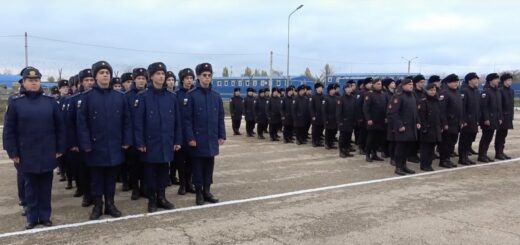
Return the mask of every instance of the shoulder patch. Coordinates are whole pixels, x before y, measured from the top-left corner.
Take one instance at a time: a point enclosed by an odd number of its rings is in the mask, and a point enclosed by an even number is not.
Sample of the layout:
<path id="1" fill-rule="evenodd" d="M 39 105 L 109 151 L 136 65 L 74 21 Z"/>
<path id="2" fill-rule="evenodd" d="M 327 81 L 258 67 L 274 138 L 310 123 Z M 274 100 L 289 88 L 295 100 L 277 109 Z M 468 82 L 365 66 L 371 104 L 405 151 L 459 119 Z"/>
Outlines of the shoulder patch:
<path id="1" fill-rule="evenodd" d="M 360 98 L 360 94 L 357 94 L 356 97 L 358 100 Z"/>
<path id="2" fill-rule="evenodd" d="M 394 105 L 395 104 L 399 103 L 399 99 L 397 98 L 396 97 L 393 101 Z"/>
<path id="3" fill-rule="evenodd" d="M 284 103 L 283 100 L 280 100 L 280 103 L 283 104 Z"/>
<path id="4" fill-rule="evenodd" d="M 309 101 L 312 101 L 312 97 L 309 97 Z"/>
<path id="5" fill-rule="evenodd" d="M 445 100 L 444 99 L 444 95 L 440 95 L 439 97 L 439 101 Z"/>
<path id="6" fill-rule="evenodd" d="M 138 107 L 139 103 L 139 99 L 136 99 L 134 103 L 134 107 Z"/>
<path id="7" fill-rule="evenodd" d="M 340 105 L 341 103 L 340 99 L 339 101 L 338 99 L 337 104 Z"/>
<path id="8" fill-rule="evenodd" d="M 392 109 L 392 104 L 389 104 L 388 107 L 388 109 Z"/>
<path id="9" fill-rule="evenodd" d="M 77 108 L 79 109 L 81 107 L 82 101 L 83 100 L 78 100 L 77 103 Z"/>
<path id="10" fill-rule="evenodd" d="M 486 93 L 482 93 L 481 97 L 484 98 L 486 98 Z"/>
<path id="11" fill-rule="evenodd" d="M 461 94 L 462 99 L 464 99 L 465 95 L 463 94 Z"/>
<path id="12" fill-rule="evenodd" d="M 184 98 L 183 101 L 183 105 L 186 106 L 188 102 L 188 98 Z"/>
<path id="13" fill-rule="evenodd" d="M 294 100 L 291 102 L 294 104 L 297 102 Z"/>
<path id="14" fill-rule="evenodd" d="M 324 100 L 323 99 L 322 104 L 325 104 L 326 102 L 326 100 Z"/>
<path id="15" fill-rule="evenodd" d="M 365 97 L 366 102 L 368 99 L 369 101 L 369 96 L 368 95 L 366 96 Z"/>
<path id="16" fill-rule="evenodd" d="M 268 101 L 267 99 L 266 104 L 269 104 L 269 100 Z"/>

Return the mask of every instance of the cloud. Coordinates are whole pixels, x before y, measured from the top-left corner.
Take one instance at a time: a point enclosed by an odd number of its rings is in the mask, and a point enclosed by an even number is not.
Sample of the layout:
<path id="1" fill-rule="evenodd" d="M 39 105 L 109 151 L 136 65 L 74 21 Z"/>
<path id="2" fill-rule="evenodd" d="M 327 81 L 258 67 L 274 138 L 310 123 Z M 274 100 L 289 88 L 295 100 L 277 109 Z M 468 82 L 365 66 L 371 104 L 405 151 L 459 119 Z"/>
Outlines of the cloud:
<path id="1" fill-rule="evenodd" d="M 404 24 L 404 29 L 408 31 L 420 32 L 437 33 L 441 32 L 462 31 L 466 32 L 469 31 L 485 31 L 489 26 L 486 20 L 483 18 L 468 16 L 464 16 L 449 14 L 445 15 L 431 15 L 423 16 L 411 19 Z"/>

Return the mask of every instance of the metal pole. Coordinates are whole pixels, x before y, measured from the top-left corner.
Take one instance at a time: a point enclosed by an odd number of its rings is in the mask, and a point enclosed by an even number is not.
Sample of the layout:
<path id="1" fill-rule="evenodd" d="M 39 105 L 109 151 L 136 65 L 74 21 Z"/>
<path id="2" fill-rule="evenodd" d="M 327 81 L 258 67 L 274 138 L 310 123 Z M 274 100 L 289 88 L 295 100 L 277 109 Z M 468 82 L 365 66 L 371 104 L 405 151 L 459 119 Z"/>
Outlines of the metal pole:
<path id="1" fill-rule="evenodd" d="M 270 65 L 269 80 L 269 88 L 271 92 L 272 89 L 272 79 L 273 67 L 272 69 L 273 61 L 273 51 L 271 51 L 270 54 Z"/>
<path id="2" fill-rule="evenodd" d="M 290 46 L 289 42 L 290 40 L 290 19 L 292 15 L 293 14 L 298 10 L 304 6 L 303 4 L 301 5 L 300 5 L 293 11 L 289 14 L 288 19 L 288 24 L 287 45 L 287 71 L 286 69 L 287 75 L 286 73 L 287 78 L 287 82 L 290 82 L 289 66 L 289 62 Z"/>
<path id="3" fill-rule="evenodd" d="M 25 34 L 25 67 L 28 67 L 28 36 L 26 31 Z"/>

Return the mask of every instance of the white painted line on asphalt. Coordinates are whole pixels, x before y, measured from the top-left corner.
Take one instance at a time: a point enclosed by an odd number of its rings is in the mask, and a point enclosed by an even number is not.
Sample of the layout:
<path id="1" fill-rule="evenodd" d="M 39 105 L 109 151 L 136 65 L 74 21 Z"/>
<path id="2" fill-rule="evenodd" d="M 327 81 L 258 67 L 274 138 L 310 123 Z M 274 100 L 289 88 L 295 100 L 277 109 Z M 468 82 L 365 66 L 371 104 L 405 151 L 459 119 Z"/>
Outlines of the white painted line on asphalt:
<path id="1" fill-rule="evenodd" d="M 0 234 L 0 238 L 4 238 L 16 236 L 32 234 L 56 230 L 99 224 L 108 223 L 145 217 L 174 213 L 225 206 L 253 202 L 280 198 L 304 194 L 338 189 L 379 183 L 405 179 L 444 173 L 458 171 L 466 169 L 484 167 L 509 163 L 520 160 L 520 157 L 508 160 L 495 162 L 468 166 L 426 172 L 410 175 L 392 177 L 344 184 L 302 190 L 263 196 L 243 199 L 226 201 L 218 203 L 199 206 L 193 206 L 171 210 L 166 210 L 148 214 L 149 213 L 130 215 L 118 218 L 112 218 L 82 222 L 68 224 L 58 225 L 50 227 L 40 228 L 35 229 L 4 233 Z"/>

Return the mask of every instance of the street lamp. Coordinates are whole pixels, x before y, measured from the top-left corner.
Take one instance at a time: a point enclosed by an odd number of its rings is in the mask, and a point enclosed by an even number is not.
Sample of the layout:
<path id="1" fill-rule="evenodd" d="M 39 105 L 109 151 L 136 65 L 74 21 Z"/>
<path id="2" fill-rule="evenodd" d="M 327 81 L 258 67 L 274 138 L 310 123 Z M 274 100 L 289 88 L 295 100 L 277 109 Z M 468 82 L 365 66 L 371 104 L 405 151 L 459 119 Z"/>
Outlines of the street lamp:
<path id="1" fill-rule="evenodd" d="M 289 47 L 290 27 L 290 21 L 291 15 L 295 13 L 295 12 L 300 9 L 305 5 L 301 4 L 293 11 L 289 14 L 288 19 L 288 34 L 287 51 L 287 80 L 288 84 L 290 82 L 289 65 Z"/>
<path id="2" fill-rule="evenodd" d="M 419 58 L 420 57 L 415 57 L 411 59 L 406 59 L 405 57 L 401 57 L 402 59 L 407 61 L 408 63 L 408 74 L 410 74 L 410 70 L 411 62 L 414 60 Z"/>

